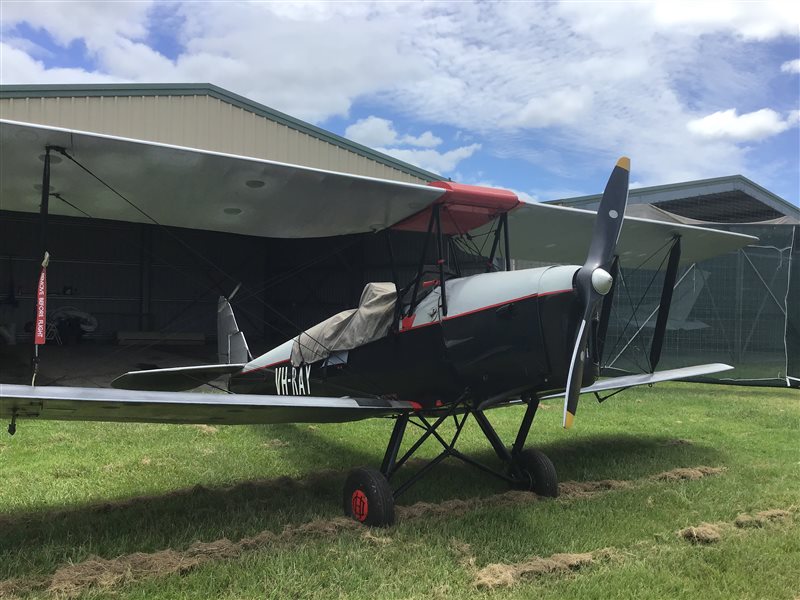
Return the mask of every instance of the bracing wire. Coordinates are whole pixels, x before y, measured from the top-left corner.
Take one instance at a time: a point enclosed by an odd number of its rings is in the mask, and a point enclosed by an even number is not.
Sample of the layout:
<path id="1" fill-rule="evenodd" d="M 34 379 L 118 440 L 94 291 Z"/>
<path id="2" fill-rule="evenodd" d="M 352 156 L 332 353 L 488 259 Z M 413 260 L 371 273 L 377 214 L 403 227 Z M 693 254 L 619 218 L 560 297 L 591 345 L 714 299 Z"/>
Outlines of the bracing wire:
<path id="1" fill-rule="evenodd" d="M 151 222 L 158 227 L 192 254 L 219 272 L 228 279 L 238 283 L 236 279 L 213 261 L 198 251 L 168 228 L 160 223 L 151 215 L 125 196 L 83 164 L 60 147 L 57 151 L 85 172 Z M 253 297 L 258 301 L 268 310 L 284 321 L 297 331 L 303 330 L 288 317 L 268 303 L 255 292 L 245 289 L 249 297 Z M 83 214 L 91 218 L 89 214 L 60 197 L 58 197 Z M 328 352 L 332 351 L 319 341 L 308 335 L 308 337 Z M 277 327 L 262 318 L 262 322 L 276 331 L 282 333 Z"/>

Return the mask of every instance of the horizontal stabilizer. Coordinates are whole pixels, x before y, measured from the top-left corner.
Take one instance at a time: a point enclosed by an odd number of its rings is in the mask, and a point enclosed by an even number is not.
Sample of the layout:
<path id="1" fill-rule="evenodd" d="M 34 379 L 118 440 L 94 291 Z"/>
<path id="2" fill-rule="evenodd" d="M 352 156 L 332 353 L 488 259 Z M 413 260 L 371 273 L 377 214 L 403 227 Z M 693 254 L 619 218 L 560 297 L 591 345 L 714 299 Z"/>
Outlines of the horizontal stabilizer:
<path id="1" fill-rule="evenodd" d="M 101 388 L 83 388 L 32 386 L 0 384 L 0 418 L 35 418 L 55 420 L 197 424 L 251 424 L 344 422 L 399 414 L 413 410 L 412 403 L 380 399 L 338 398 L 299 396 L 245 395 L 212 393 L 135 391 Z"/>
<path id="2" fill-rule="evenodd" d="M 173 392 L 190 390 L 207 383 L 221 376 L 239 372 L 245 364 L 237 364 L 202 365 L 127 372 L 112 381 L 111 386 L 118 389 L 148 391 L 160 391 Z"/>
<path id="3" fill-rule="evenodd" d="M 730 365 L 719 363 L 710 364 L 660 371 L 650 374 L 643 374 L 610 378 L 599 381 L 592 385 L 581 389 L 580 394 L 628 388 L 705 375 L 734 369 Z M 565 392 L 546 396 L 543 399 L 563 397 Z"/>

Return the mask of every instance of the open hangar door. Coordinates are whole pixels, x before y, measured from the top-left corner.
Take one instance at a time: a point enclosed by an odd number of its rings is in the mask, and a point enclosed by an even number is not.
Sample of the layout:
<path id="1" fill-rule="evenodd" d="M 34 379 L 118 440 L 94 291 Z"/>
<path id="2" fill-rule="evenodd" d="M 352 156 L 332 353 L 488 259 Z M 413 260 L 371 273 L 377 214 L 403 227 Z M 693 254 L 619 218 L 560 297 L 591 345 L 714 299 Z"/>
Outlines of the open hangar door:
<path id="1" fill-rule="evenodd" d="M 298 330 L 356 303 L 363 284 L 364 236 L 302 240 L 283 240 L 92 219 L 50 216 L 48 230 L 51 260 L 47 272 L 48 340 L 42 352 L 42 365 L 47 366 L 48 350 L 59 348 L 50 354 L 79 353 L 86 348 L 125 346 L 133 366 L 148 359 L 137 355 L 137 349 L 144 350 L 154 346 L 192 347 L 191 353 L 215 360 L 217 298 L 231 293 L 241 284 L 234 300 L 239 321 L 256 351 L 297 334 Z M 39 219 L 37 215 L 3 211 L 0 238 L 0 324 L 3 328 L 5 380 L 10 364 L 30 361 L 39 263 Z"/>
<path id="2" fill-rule="evenodd" d="M 253 352 L 264 351 L 337 312 L 356 306 L 364 285 L 369 281 L 391 281 L 395 273 L 401 284 L 411 279 L 416 271 L 423 234 L 392 231 L 390 252 L 386 232 L 313 239 L 277 239 L 77 217 L 50 216 L 48 227 L 50 262 L 47 272 L 48 339 L 40 359 L 46 372 L 48 357 L 69 354 L 73 360 L 84 351 L 88 359 L 108 351 L 124 355 L 131 369 L 153 361 L 147 351 L 155 347 L 169 347 L 171 352 L 216 361 L 216 311 L 219 295 L 229 295 L 239 286 L 233 301 L 240 327 L 244 330 Z M 17 379 L 28 381 L 39 265 L 40 217 L 35 214 L 0 211 L 0 324 L 4 331 L 0 367 L 5 381 L 13 370 Z M 78 368 L 88 373 L 94 368 L 87 362 Z M 69 385 L 69 377 L 61 377 L 60 384 Z M 389 267 L 393 257 L 396 273 Z"/>

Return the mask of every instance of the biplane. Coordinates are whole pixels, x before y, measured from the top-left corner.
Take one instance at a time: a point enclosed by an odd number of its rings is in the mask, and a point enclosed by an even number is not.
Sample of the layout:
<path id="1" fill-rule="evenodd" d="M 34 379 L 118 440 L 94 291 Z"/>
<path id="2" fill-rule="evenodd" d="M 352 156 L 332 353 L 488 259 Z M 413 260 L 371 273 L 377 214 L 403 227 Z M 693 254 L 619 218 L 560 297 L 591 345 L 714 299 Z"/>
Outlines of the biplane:
<path id="1" fill-rule="evenodd" d="M 546 496 L 558 496 L 558 476 L 548 456 L 525 445 L 541 399 L 564 396 L 563 426 L 572 427 L 580 395 L 708 374 L 732 367 L 715 363 L 657 372 L 678 266 L 737 249 L 754 241 L 752 237 L 704 228 L 625 217 L 631 161 L 622 157 L 614 166 L 597 212 L 521 202 L 513 192 L 441 181 L 423 185 L 376 179 L 238 156 L 4 120 L 0 125 L 3 210 L 47 211 L 51 177 L 58 177 L 58 189 L 70 198 L 89 198 L 90 174 L 100 171 L 124 193 L 123 202 L 98 201 L 80 206 L 50 203 L 50 212 L 73 215 L 73 208 L 93 217 L 284 238 L 313 238 L 357 233 L 390 237 L 396 231 L 417 231 L 424 241 L 416 274 L 410 282 L 371 282 L 365 287 L 358 306 L 330 317 L 261 355 L 253 357 L 235 316 L 236 292 L 218 300 L 218 363 L 128 372 L 113 380 L 113 389 L 0 385 L 0 418 L 9 419 L 12 434 L 18 420 L 27 418 L 132 422 L 240 424 L 343 422 L 382 416 L 394 422 L 381 467 L 352 469 L 342 490 L 344 513 L 359 521 L 380 527 L 394 522 L 394 501 L 447 457 L 459 459 L 518 488 Z M 599 370 L 618 270 L 662 250 L 666 267 L 650 353 L 651 373 L 599 380 Z M 474 420 L 503 466 L 496 469 L 457 450 L 459 437 L 468 420 Z M 467 272 L 459 263 L 455 242 L 481 233 L 493 241 L 480 271 Z M 514 441 L 507 445 L 492 426 L 486 411 L 514 404 L 525 405 Z M 398 483 L 398 473 L 427 439 L 443 446 L 439 455 Z M 228 380 L 223 394 L 190 391 L 221 377 Z M 512 258 L 553 265 L 512 270 Z M 41 203 L 31 201 L 28 190 L 41 177 Z M 403 447 L 409 423 L 421 430 L 418 438 Z M 455 433 L 445 438 L 441 425 L 453 421 Z M 68 172 L 60 168 L 69 162 L 81 167 Z M 238 211 L 220 210 L 234 201 Z"/>

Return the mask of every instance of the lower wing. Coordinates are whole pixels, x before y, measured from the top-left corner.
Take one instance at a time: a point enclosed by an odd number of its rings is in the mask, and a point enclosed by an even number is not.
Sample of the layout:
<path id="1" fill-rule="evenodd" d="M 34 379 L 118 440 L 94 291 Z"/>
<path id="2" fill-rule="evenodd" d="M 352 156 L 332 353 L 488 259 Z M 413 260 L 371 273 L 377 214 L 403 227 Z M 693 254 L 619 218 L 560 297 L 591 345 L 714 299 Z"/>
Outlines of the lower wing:
<path id="1" fill-rule="evenodd" d="M 136 391 L 100 388 L 52 387 L 0 384 L 0 419 L 33 418 L 57 420 L 125 422 L 251 424 L 348 422 L 375 417 L 395 415 L 414 410 L 410 402 L 363 398 L 333 398 L 302 396 L 245 395 L 212 393 Z"/>
<path id="2" fill-rule="evenodd" d="M 649 374 L 643 374 L 610 378 L 597 382 L 590 386 L 581 389 L 580 393 L 591 393 L 612 390 L 620 390 L 643 385 L 649 385 L 657 383 L 705 375 L 734 369 L 730 365 L 719 363 L 710 364 L 660 371 Z M 544 399 L 551 398 L 564 397 L 564 392 L 545 396 Z"/>

